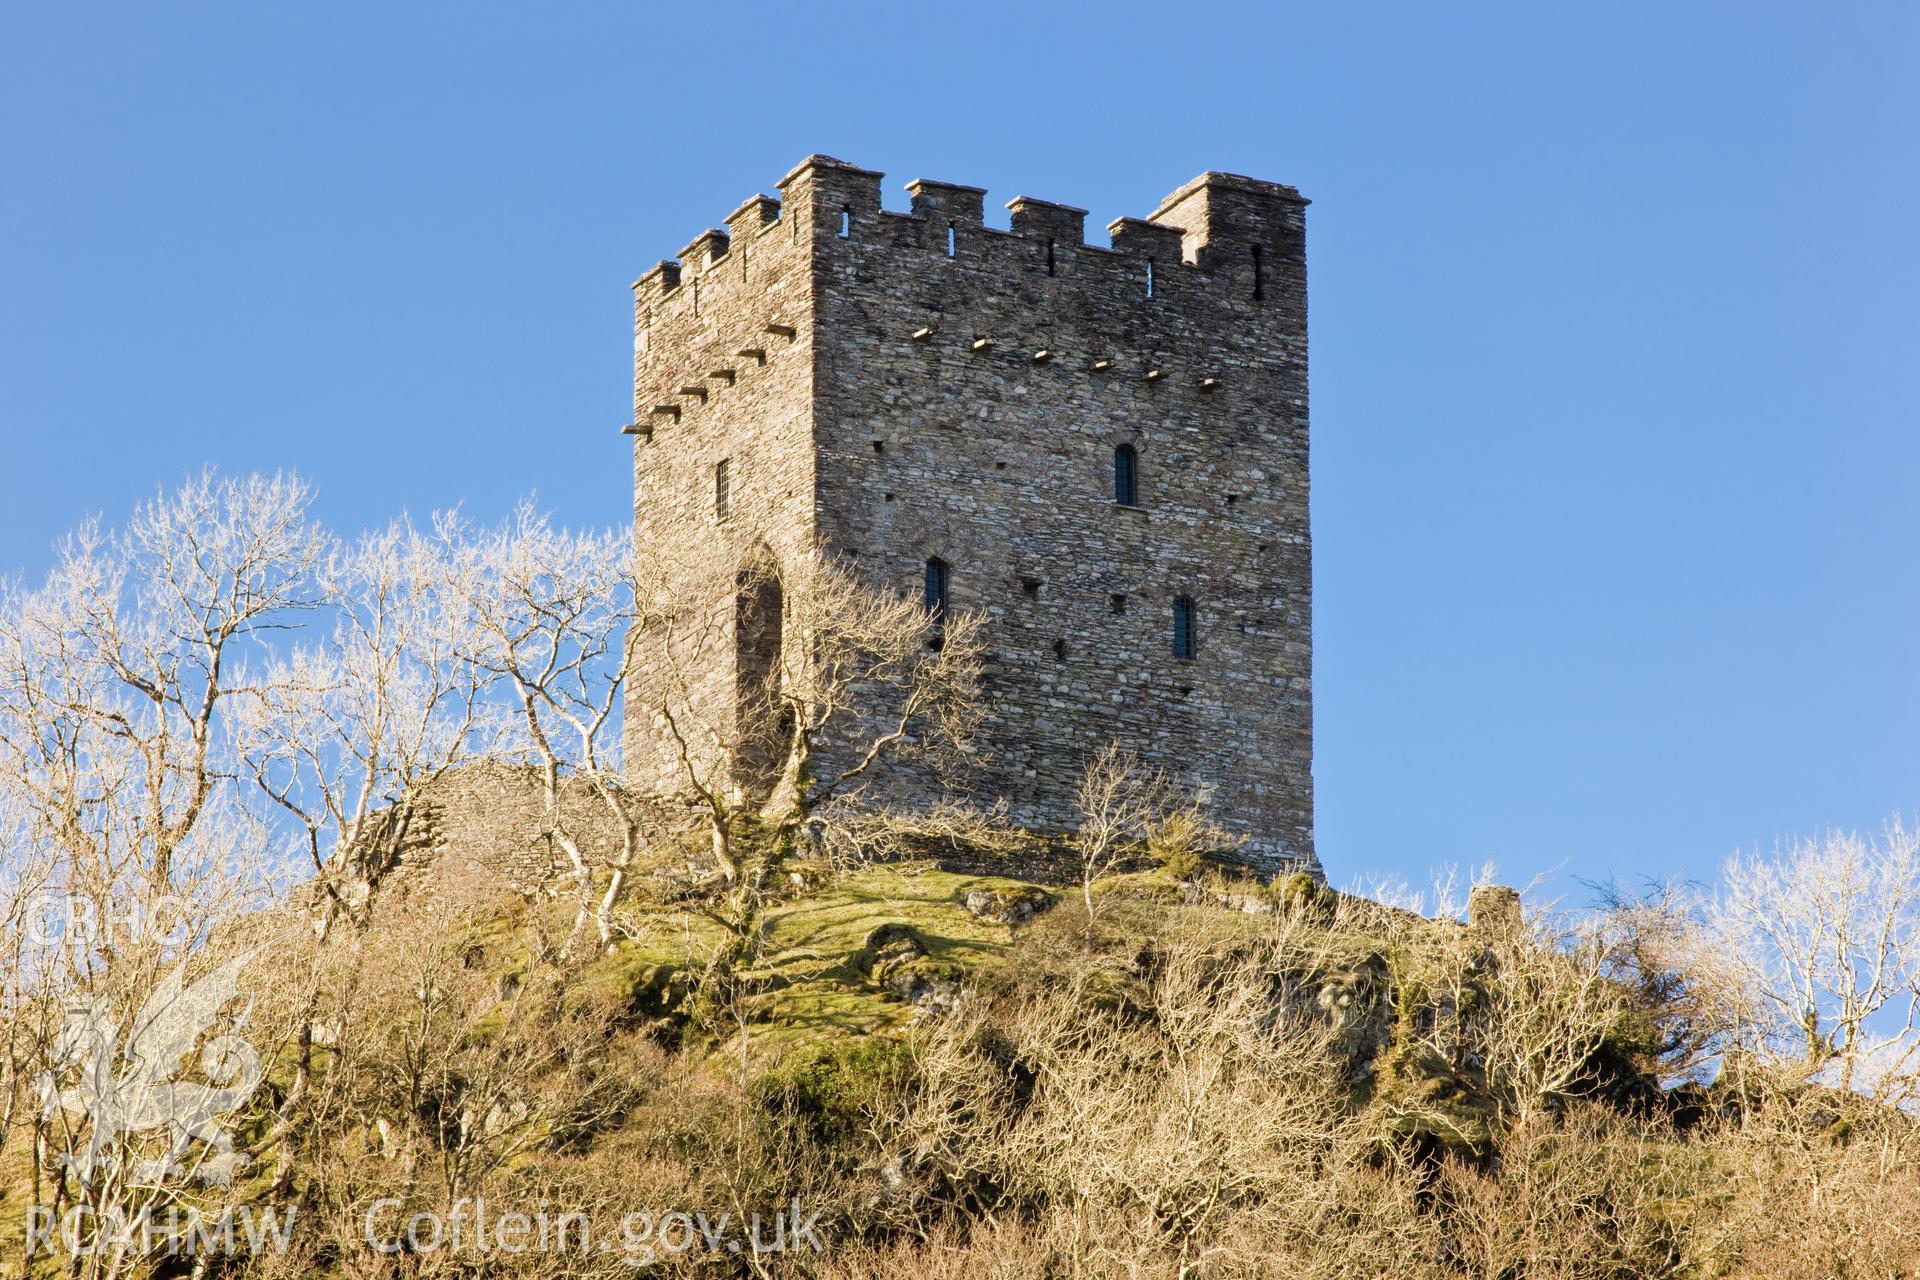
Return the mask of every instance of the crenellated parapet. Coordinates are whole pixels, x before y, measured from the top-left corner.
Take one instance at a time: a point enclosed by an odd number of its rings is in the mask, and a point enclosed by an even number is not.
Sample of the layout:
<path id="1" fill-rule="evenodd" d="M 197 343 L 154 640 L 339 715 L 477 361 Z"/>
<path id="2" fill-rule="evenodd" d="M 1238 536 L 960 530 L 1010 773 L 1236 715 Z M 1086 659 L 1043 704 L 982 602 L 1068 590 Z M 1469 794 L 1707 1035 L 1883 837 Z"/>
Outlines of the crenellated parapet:
<path id="1" fill-rule="evenodd" d="M 1007 202 L 1012 227 L 1005 231 L 985 227 L 985 187 L 920 178 L 904 184 L 911 204 L 905 213 L 882 208 L 882 174 L 825 155 L 807 157 L 777 183 L 780 197 L 753 195 L 725 219 L 726 227 L 705 230 L 673 259 L 663 261 L 635 284 L 643 303 L 655 304 L 679 287 L 682 273 L 692 276 L 722 263 L 734 239 L 752 240 L 787 220 L 812 235 L 841 239 L 865 238 L 886 230 L 891 243 L 911 242 L 939 253 L 947 247 L 945 232 L 986 231 L 993 235 L 1049 244 L 1056 249 L 1091 249 L 1155 259 L 1168 267 L 1240 270 L 1257 249 L 1278 269 L 1282 260 L 1299 252 L 1304 233 L 1303 210 L 1309 202 L 1290 186 L 1217 171 L 1202 174 L 1172 193 L 1146 218 L 1123 217 L 1108 224 L 1108 244 L 1098 247 L 1085 242 L 1086 209 L 1019 194 Z M 899 223 L 920 222 L 923 234 L 901 235 Z"/>
<path id="2" fill-rule="evenodd" d="M 1291 186 L 1220 172 L 1204 173 L 1173 192 L 1146 218 L 1122 217 L 1108 224 L 1105 246 L 1086 242 L 1084 208 L 1021 195 L 1006 202 L 1012 226 L 1004 230 L 985 225 L 985 187 L 920 178 L 905 184 L 910 206 L 903 212 L 882 207 L 882 172 L 813 154 L 778 180 L 778 197 L 758 193 L 636 281 L 636 400 L 632 432 L 652 440 L 654 429 L 709 401 L 691 388 L 712 374 L 736 386 L 740 361 L 762 366 L 796 322 L 816 287 L 802 276 L 855 268 L 899 275 L 905 288 L 931 257 L 976 274 L 1049 279 L 1046 303 L 1072 306 L 1074 291 L 1109 313 L 1114 338 L 1084 353 L 1086 363 L 1124 364 L 1129 340 L 1150 370 L 1166 363 L 1168 343 L 1141 339 L 1156 327 L 1153 316 L 1124 317 L 1118 307 L 1171 301 L 1213 310 L 1203 323 L 1230 334 L 1235 326 L 1284 353 L 1287 328 L 1304 325 L 1304 198 Z M 953 303 L 978 290 L 960 289 L 934 299 L 923 321 L 906 326 L 924 344 L 945 329 L 990 346 L 1044 346 L 1053 326 L 1040 308 L 1014 318 L 987 307 L 969 320 L 955 315 Z M 1222 369 L 1195 367 L 1193 380 L 1226 381 Z M 1274 327 L 1246 309 L 1249 303 L 1270 304 Z M 917 256 L 888 263 L 875 255 L 897 251 Z"/>

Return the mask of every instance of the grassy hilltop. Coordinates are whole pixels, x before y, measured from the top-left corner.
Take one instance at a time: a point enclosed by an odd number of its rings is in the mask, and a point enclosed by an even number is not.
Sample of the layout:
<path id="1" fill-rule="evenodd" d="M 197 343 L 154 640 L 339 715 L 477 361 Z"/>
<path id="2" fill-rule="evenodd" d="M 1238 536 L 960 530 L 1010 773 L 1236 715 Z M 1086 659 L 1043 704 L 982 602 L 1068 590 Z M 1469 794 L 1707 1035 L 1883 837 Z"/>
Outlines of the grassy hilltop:
<path id="1" fill-rule="evenodd" d="M 700 979 L 725 933 L 692 902 L 635 900 L 613 947 L 581 959 L 560 956 L 561 904 L 449 880 L 395 888 L 360 938 L 286 961 L 321 973 L 318 1067 L 305 1087 L 309 1121 L 282 1167 L 251 1169 L 227 1198 L 301 1207 L 292 1255 L 253 1261 L 251 1275 L 556 1275 L 553 1255 L 370 1254 L 359 1239 L 379 1200 L 397 1196 L 408 1213 L 551 1203 L 576 1209 L 608 1240 L 634 1211 L 745 1214 L 806 1205 L 827 1248 L 752 1256 L 695 1248 L 655 1259 L 672 1274 L 842 1277 L 974 1276 L 1907 1276 L 1920 1264 L 1920 1138 L 1907 1119 L 1777 1073 L 1728 1068 L 1711 1088 L 1680 1080 L 1707 997 L 1655 957 L 1657 929 L 1621 926 L 1594 952 L 1513 921 L 1430 921 L 1297 881 L 1267 886 L 1138 870 L 1097 884 L 1093 917 L 1071 891 L 899 862 L 835 874 L 804 864 L 767 912 L 759 958 L 717 993 Z M 631 1257 L 570 1253 L 564 1275 L 632 1275 Z M 276 1068 L 255 1123 L 285 1103 L 293 1079 Z M 273 1026 L 275 993 L 261 989 L 252 1018 Z"/>

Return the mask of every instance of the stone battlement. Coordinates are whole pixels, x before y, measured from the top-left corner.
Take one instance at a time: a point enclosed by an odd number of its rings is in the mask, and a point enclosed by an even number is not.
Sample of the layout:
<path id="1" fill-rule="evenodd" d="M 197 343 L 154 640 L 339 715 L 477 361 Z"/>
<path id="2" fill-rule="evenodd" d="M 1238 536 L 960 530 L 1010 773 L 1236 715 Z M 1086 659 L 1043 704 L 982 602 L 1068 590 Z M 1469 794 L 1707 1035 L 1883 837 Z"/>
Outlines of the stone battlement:
<path id="1" fill-rule="evenodd" d="M 801 162 L 777 184 L 781 191 L 805 192 L 814 217 L 848 215 L 850 232 L 867 225 L 880 228 L 896 242 L 944 252 L 946 229 L 1042 243 L 1055 249 L 1159 258 L 1167 265 L 1232 270 L 1227 253 L 1213 253 L 1216 237 L 1229 236 L 1239 228 L 1208 218 L 1189 225 L 1180 212 L 1184 203 L 1204 193 L 1232 194 L 1252 209 L 1266 206 L 1265 216 L 1304 230 L 1297 212 L 1310 203 L 1291 186 L 1220 172 L 1203 173 L 1172 194 L 1147 218 L 1119 218 L 1107 226 L 1109 245 L 1102 247 L 1085 241 L 1085 209 L 1022 195 L 1005 202 L 1012 215 L 1009 230 L 985 226 L 985 188 L 920 178 L 905 184 L 912 201 L 909 212 L 883 209 L 879 185 L 885 174 L 817 154 Z M 706 229 L 673 258 L 660 261 L 634 284 L 635 291 L 662 298 L 679 287 L 683 272 L 693 276 L 722 266 L 734 239 L 749 240 L 782 222 L 783 199 L 756 194 L 726 218 L 727 227 Z"/>
<path id="2" fill-rule="evenodd" d="M 1001 266 L 1041 266 L 1057 275 L 1068 256 L 1081 268 L 1119 270 L 1145 291 L 1144 264 L 1150 261 L 1157 272 L 1156 292 L 1217 277 L 1224 288 L 1251 281 L 1259 268 L 1251 250 L 1272 242 L 1297 252 L 1308 202 L 1293 187 L 1220 172 L 1203 173 L 1171 194 L 1146 218 L 1122 217 L 1108 224 L 1108 246 L 1093 245 L 1085 239 L 1086 209 L 1021 195 L 1006 202 L 1012 227 L 1004 229 L 985 226 L 985 188 L 924 179 L 908 181 L 909 211 L 882 208 L 881 173 L 817 154 L 803 161 L 776 184 L 781 196 L 754 195 L 740 205 L 720 226 L 703 231 L 671 258 L 662 259 L 632 284 L 638 305 L 649 311 L 685 297 L 682 285 L 707 277 L 724 284 L 737 246 L 751 247 L 775 236 L 797 241 L 802 229 L 836 239 L 868 239 L 957 258 L 963 253 L 993 253 Z M 739 280 L 751 281 L 747 268 L 740 268 Z"/>
<path id="3" fill-rule="evenodd" d="M 803 161 L 776 184 L 784 198 L 752 196 L 727 217 L 727 228 L 710 228 L 633 282 L 636 305 L 636 412 L 628 432 L 643 435 L 709 402 L 739 382 L 743 360 L 758 368 L 796 339 L 776 302 L 803 236 L 828 248 L 836 241 L 867 254 L 888 250 L 937 255 L 959 271 L 1039 275 L 1088 293 L 1180 310 L 1219 308 L 1209 325 L 1228 326 L 1249 297 L 1304 298 L 1304 198 L 1290 186 L 1219 172 L 1203 173 L 1165 198 L 1149 219 L 1120 218 L 1108 225 L 1110 248 L 1084 243 L 1085 210 L 1021 195 L 1007 202 L 1013 225 L 1010 231 L 984 226 L 984 188 L 921 179 L 905 184 L 913 205 L 906 213 L 881 208 L 881 173 L 818 154 Z M 1046 350 L 1045 360 L 1114 377 L 1180 378 L 1213 392 L 1225 384 L 1220 368 L 1167 369 L 1164 350 L 1120 350 L 1105 344 L 1074 352 L 1049 347 L 1047 316 L 1038 311 L 1010 332 L 993 333 L 942 306 L 899 334 L 918 342 L 962 341 L 983 358 L 1025 358 Z M 759 327 L 721 323 L 740 293 L 760 301 Z M 1304 338 L 1292 344 L 1279 334 L 1279 345 L 1256 358 L 1305 360 Z M 901 271 L 927 265 L 902 261 Z"/>

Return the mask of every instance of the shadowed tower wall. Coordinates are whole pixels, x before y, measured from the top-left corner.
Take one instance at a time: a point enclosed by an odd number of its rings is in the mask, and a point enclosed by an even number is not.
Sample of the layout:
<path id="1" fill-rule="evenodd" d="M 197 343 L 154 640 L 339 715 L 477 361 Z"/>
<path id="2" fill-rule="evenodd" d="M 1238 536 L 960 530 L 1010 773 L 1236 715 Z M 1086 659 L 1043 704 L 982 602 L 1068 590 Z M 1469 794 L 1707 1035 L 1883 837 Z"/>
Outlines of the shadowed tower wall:
<path id="1" fill-rule="evenodd" d="M 784 556 L 817 541 L 855 559 L 869 580 L 921 597 L 930 559 L 946 563 L 950 606 L 991 616 L 984 699 L 990 715 L 973 789 L 1035 829 L 1069 828 L 1079 770 L 1098 746 L 1115 739 L 1213 795 L 1215 817 L 1248 840 L 1241 856 L 1264 871 L 1314 862 L 1312 835 L 1311 615 L 1304 200 L 1291 187 L 1211 172 L 1179 188 L 1148 218 L 1115 221 L 1109 248 L 1084 243 L 1084 210 L 1023 197 L 1010 201 L 1011 231 L 985 227 L 981 188 L 917 180 L 908 213 L 881 208 L 881 174 L 816 155 L 780 182 L 781 201 L 759 197 L 636 284 L 636 538 L 642 552 L 662 538 Z M 665 783 L 672 769 L 641 717 L 629 715 L 629 770 L 638 786 Z M 734 698 L 747 645 L 716 645 L 711 697 Z M 729 512 L 716 514 L 713 469 L 728 459 Z M 1134 492 L 1116 489 L 1116 455 L 1130 455 Z"/>

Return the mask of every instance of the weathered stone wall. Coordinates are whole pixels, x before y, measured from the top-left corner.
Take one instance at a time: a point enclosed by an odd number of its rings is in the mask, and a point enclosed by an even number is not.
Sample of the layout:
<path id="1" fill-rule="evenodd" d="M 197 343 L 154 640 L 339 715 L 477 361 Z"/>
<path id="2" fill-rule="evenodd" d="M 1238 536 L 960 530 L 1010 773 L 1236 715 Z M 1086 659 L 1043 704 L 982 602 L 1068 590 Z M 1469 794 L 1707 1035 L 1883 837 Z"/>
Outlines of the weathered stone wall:
<path id="1" fill-rule="evenodd" d="M 782 180 L 783 205 L 750 200 L 725 242 L 710 233 L 684 251 L 682 274 L 658 267 L 638 284 L 636 530 L 641 544 L 731 536 L 712 511 L 712 461 L 731 455 L 735 528 L 762 530 L 776 557 L 816 539 L 853 557 L 872 578 L 918 597 L 929 557 L 949 562 L 952 606 L 992 616 L 986 703 L 991 713 L 976 789 L 1038 830 L 1070 826 L 1074 785 L 1088 753 L 1113 738 L 1215 794 L 1215 816 L 1248 839 L 1246 860 L 1265 869 L 1312 861 L 1311 630 L 1304 201 L 1291 187 L 1211 173 L 1177 190 L 1149 219 L 1113 223 L 1111 249 L 1083 243 L 1083 211 L 1022 197 L 1011 202 L 1012 231 L 985 228 L 979 188 L 913 182 L 910 214 L 881 209 L 880 174 L 814 156 Z M 1124 443 L 1138 450 L 1138 506 L 1114 502 L 1114 449 Z M 1197 656 L 1173 652 L 1173 599 L 1184 594 L 1197 605 Z M 630 723 L 631 775 L 647 786 L 662 770 Z M 725 699 L 732 672 L 714 671 L 714 698 Z M 729 353 L 763 346 L 761 366 Z"/>
<path id="2" fill-rule="evenodd" d="M 726 229 L 704 231 L 672 261 L 659 264 L 634 284 L 636 307 L 634 456 L 636 549 L 644 562 L 749 561 L 761 555 L 776 563 L 813 543 L 815 490 L 811 415 L 815 339 L 809 247 L 771 197 L 754 197 L 729 216 Z M 635 681 L 625 720 L 627 773 L 637 789 L 670 793 L 686 790 L 678 739 L 686 740 L 702 773 L 711 776 L 719 744 L 732 739 L 738 703 L 737 654 L 751 639 L 736 634 L 734 593 L 716 590 L 708 601 L 684 601 L 690 616 L 676 627 L 672 641 L 649 648 L 650 669 Z M 641 702 L 642 691 L 683 680 L 696 716 L 678 726 L 678 738 Z M 716 508 L 715 468 L 724 459 L 728 470 L 728 510 L 723 518 Z"/>
<path id="3" fill-rule="evenodd" d="M 466 873 L 485 874 L 523 891 L 553 886 L 571 873 L 571 863 L 562 849 L 548 836 L 541 774 L 533 766 L 486 760 L 446 771 L 426 780 L 410 798 L 406 828 L 396 867 L 413 873 L 430 866 L 454 866 Z M 619 850 L 620 826 L 586 781 L 566 778 L 560 787 L 560 816 L 595 869 L 608 867 Z M 648 829 L 670 829 L 669 815 L 663 810 Z"/>

